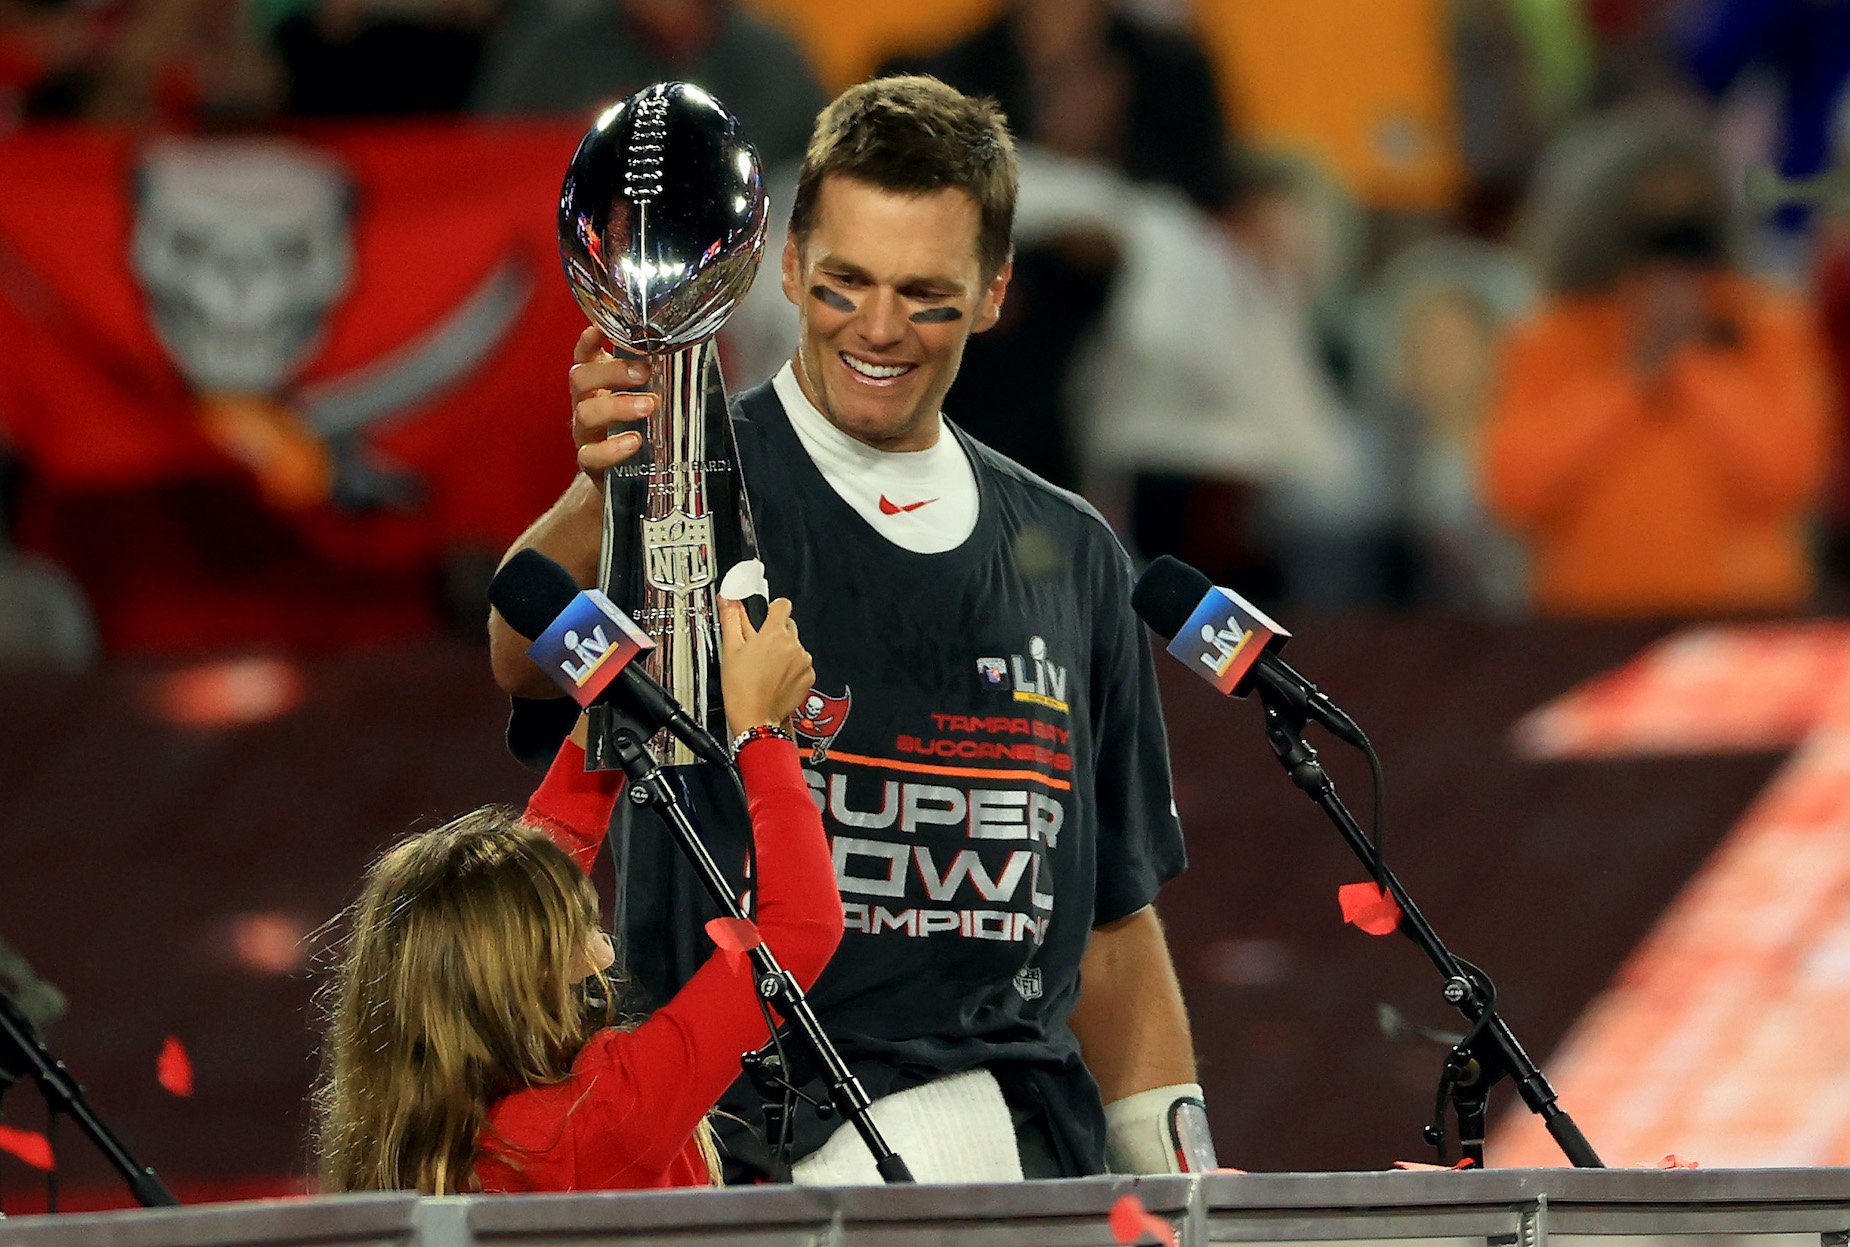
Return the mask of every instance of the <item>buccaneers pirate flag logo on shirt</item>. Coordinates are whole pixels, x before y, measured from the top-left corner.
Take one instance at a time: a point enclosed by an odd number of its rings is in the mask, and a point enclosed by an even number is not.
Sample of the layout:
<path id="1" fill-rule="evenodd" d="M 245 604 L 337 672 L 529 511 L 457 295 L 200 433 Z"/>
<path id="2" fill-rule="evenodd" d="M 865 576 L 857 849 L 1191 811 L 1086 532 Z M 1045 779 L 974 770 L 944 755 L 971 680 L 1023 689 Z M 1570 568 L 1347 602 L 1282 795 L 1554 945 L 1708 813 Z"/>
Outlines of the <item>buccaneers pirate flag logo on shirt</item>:
<path id="1" fill-rule="evenodd" d="M 841 697 L 831 697 L 812 688 L 791 719 L 797 735 L 814 746 L 810 759 L 811 765 L 818 765 L 826 759 L 830 747 L 843 726 L 851 708 L 852 688 L 845 685 Z"/>

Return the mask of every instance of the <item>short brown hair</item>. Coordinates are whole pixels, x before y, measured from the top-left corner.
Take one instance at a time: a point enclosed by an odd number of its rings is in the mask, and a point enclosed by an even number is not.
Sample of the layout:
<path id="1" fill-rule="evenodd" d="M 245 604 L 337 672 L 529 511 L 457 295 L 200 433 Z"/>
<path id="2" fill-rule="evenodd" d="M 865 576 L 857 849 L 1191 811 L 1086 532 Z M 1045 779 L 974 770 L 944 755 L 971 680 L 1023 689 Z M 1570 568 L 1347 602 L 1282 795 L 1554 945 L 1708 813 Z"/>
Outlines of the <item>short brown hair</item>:
<path id="1" fill-rule="evenodd" d="M 979 206 L 978 259 L 984 274 L 993 276 L 1009 258 L 1017 189 L 1017 161 L 1005 118 L 993 101 L 969 97 L 933 77 L 895 76 L 870 80 L 847 89 L 820 113 L 801 167 L 789 232 L 801 245 L 815 224 L 817 196 L 825 176 L 839 175 L 899 194 L 925 194 L 949 187 L 968 192 Z"/>

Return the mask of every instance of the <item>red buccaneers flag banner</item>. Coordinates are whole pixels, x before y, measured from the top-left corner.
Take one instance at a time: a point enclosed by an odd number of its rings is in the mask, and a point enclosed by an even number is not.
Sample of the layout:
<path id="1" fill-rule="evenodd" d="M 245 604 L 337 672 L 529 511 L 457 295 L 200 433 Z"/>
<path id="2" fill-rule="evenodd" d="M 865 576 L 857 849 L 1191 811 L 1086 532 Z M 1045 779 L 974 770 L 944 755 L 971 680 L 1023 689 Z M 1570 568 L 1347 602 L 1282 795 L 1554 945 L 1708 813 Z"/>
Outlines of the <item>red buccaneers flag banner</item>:
<path id="1" fill-rule="evenodd" d="M 469 583 L 565 487 L 572 469 L 564 378 L 582 321 L 559 270 L 554 234 L 559 184 L 578 136 L 576 126 L 455 123 L 351 126 L 256 138 L 149 138 L 74 128 L 18 132 L 0 148 L 0 445 L 22 469 L 17 540 L 65 564 L 91 596 L 108 646 L 119 651 L 268 642 L 312 649 L 409 635 L 435 628 L 456 583 Z"/>

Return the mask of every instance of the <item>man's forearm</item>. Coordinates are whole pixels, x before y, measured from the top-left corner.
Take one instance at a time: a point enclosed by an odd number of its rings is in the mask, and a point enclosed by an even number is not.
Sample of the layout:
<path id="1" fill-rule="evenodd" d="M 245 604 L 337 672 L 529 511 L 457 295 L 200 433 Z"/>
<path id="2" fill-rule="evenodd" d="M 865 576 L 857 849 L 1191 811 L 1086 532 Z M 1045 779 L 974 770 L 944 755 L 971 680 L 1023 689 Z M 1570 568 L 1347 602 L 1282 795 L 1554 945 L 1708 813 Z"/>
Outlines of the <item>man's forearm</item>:
<path id="1" fill-rule="evenodd" d="M 581 472 L 559 499 L 510 546 L 502 561 L 522 549 L 532 548 L 562 564 L 584 587 L 594 583 L 602 538 L 602 498 L 600 488 Z M 488 623 L 492 668 L 497 684 L 510 695 L 538 698 L 560 697 L 558 687 L 525 655 L 529 640 L 518 634 L 491 608 Z"/>
<path id="2" fill-rule="evenodd" d="M 1152 906 L 1094 931 L 1082 964 L 1081 998 L 1068 1022 L 1080 1044 L 1083 1059 L 1099 1085 L 1103 1101 L 1109 1103 L 1144 1090 L 1196 1081 L 1196 1068 L 1186 1011 L 1161 924 Z"/>

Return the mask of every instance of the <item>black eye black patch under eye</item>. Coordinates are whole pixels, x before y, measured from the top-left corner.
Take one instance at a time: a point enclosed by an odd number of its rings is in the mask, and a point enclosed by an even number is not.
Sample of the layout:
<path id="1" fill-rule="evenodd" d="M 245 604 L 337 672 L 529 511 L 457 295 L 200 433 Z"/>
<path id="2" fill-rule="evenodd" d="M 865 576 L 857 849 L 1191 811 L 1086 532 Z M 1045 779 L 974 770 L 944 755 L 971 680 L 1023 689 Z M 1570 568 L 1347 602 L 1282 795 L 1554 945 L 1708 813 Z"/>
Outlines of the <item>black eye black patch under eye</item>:
<path id="1" fill-rule="evenodd" d="M 910 322 L 922 324 L 947 323 L 961 319 L 964 315 L 961 309 L 950 306 L 941 306 L 921 310 L 912 314 L 909 318 Z"/>
<path id="2" fill-rule="evenodd" d="M 824 305 L 838 312 L 853 313 L 858 310 L 858 305 L 837 291 L 820 284 L 811 287 L 810 294 Z"/>

